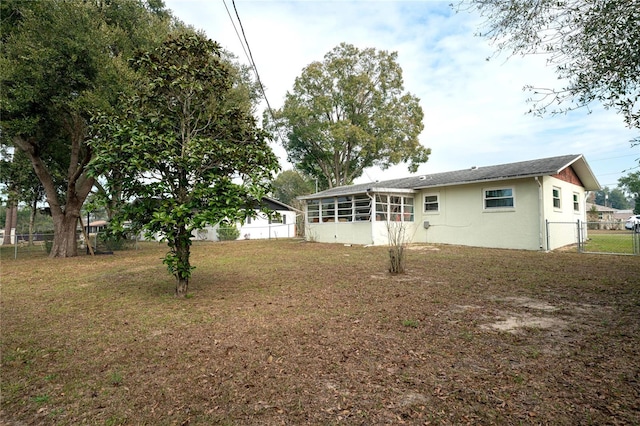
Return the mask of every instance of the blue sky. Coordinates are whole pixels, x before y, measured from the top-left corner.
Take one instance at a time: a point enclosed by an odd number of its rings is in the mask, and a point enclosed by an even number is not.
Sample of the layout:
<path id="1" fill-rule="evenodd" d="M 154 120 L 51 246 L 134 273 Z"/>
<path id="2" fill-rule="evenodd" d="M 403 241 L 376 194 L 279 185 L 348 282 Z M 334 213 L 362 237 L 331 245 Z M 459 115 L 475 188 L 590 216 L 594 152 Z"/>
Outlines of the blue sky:
<path id="1" fill-rule="evenodd" d="M 433 150 L 430 160 L 419 168 L 418 175 L 568 154 L 584 154 L 601 185 L 615 187 L 620 176 L 637 169 L 640 147 L 632 148 L 629 141 L 639 133 L 625 128 L 621 117 L 596 105 L 592 106 L 590 114 L 584 109 L 561 115 L 541 118 L 526 113 L 532 107 L 527 101 L 531 94 L 523 90 L 523 86 L 558 87 L 560 83 L 542 56 L 518 57 L 496 56 L 488 40 L 474 36 L 482 21 L 480 17 L 466 12 L 455 13 L 449 6 L 450 1 L 314 1 L 236 0 L 236 7 L 271 106 L 278 109 L 304 67 L 313 61 L 320 60 L 339 43 L 346 42 L 361 48 L 369 47 L 398 52 L 398 61 L 404 72 L 404 88 L 422 100 L 425 130 L 420 134 L 420 142 Z M 223 2 L 206 0 L 165 0 L 167 7 L 184 22 L 203 31 L 244 62 L 248 61 Z M 406 165 L 398 165 L 384 171 L 374 168 L 368 169 L 358 182 L 409 176 Z M 283 148 L 274 143 L 274 151 L 280 156 L 283 169 L 290 168 Z M 240 31 L 231 0 L 225 0 L 234 21 Z"/>

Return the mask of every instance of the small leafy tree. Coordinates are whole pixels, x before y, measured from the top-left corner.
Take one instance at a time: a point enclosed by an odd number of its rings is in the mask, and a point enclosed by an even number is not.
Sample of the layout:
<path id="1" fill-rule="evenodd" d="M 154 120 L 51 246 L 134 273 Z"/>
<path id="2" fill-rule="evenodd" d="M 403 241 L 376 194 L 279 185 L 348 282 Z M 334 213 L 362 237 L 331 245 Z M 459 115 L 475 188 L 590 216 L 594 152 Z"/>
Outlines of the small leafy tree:
<path id="1" fill-rule="evenodd" d="M 278 161 L 268 144 L 269 134 L 258 128 L 248 102 L 239 102 L 238 89 L 229 66 L 221 57 L 221 47 L 199 34 L 183 33 L 172 36 L 158 48 L 141 54 L 132 62 L 140 80 L 137 93 L 130 101 L 127 114 L 121 117 L 102 117 L 99 124 L 102 133 L 93 143 L 97 158 L 93 163 L 94 173 L 102 173 L 106 170 L 121 170 L 120 185 L 124 200 L 135 199 L 116 214 L 115 222 L 130 220 L 134 227 L 142 227 L 151 233 L 162 236 L 167 242 L 170 249 L 163 261 L 176 279 L 175 296 L 184 297 L 187 293 L 189 280 L 193 268 L 190 263 L 191 236 L 194 231 L 225 220 L 233 223 L 253 214 L 252 200 L 259 199 L 267 193 L 272 175 L 278 168 Z"/>

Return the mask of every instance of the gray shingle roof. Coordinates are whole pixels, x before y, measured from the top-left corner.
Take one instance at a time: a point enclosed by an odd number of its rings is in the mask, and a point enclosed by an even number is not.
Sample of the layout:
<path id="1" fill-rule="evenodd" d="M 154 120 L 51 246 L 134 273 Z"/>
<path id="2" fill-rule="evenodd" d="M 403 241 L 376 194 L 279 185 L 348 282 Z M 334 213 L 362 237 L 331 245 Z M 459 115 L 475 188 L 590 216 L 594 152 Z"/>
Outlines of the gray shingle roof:
<path id="1" fill-rule="evenodd" d="M 337 187 L 299 198 L 304 199 L 310 199 L 355 194 L 384 189 L 415 190 L 425 188 L 494 181 L 517 178 L 553 175 L 558 173 L 565 168 L 580 160 L 580 167 L 576 171 L 588 190 L 599 189 L 599 185 L 595 179 L 582 155 L 566 155 L 512 163 L 466 169 L 454 171 L 375 182 Z"/>

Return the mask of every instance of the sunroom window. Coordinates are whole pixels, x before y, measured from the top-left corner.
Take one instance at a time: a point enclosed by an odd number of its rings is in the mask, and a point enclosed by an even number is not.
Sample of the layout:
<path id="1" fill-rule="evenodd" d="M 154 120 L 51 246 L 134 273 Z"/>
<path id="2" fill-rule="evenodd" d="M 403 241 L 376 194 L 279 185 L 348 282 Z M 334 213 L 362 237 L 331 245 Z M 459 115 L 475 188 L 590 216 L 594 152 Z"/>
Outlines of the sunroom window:
<path id="1" fill-rule="evenodd" d="M 338 197 L 337 202 L 338 200 L 338 222 L 351 222 L 353 219 L 353 208 L 352 197 L 347 196 L 345 197 Z"/>
<path id="2" fill-rule="evenodd" d="M 321 200 L 321 216 L 323 222 L 331 222 L 335 221 L 336 205 L 334 198 L 327 198 Z"/>
<path id="3" fill-rule="evenodd" d="M 369 221 L 371 217 L 371 198 L 366 194 L 364 195 L 359 195 L 354 197 L 354 201 L 355 221 Z"/>

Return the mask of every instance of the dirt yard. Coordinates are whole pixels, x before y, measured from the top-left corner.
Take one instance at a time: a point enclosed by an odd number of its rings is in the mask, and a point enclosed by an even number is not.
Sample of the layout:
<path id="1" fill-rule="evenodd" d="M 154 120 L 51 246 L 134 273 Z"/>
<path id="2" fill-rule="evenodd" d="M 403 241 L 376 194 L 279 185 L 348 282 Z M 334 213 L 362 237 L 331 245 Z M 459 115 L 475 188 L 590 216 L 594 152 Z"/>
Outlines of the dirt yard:
<path id="1" fill-rule="evenodd" d="M 640 256 L 606 256 L 479 249 L 444 246 L 412 246 L 408 253 L 407 274 L 393 276 L 386 272 L 387 253 L 384 247 L 350 247 L 285 240 L 195 244 L 193 251 L 194 272 L 187 300 L 176 300 L 172 294 L 173 282 L 160 260 L 166 249 L 159 245 L 97 258 L 2 260 L 1 331 L 1 425 L 147 424 L 152 425 L 408 424 L 412 425 L 507 424 L 640 424 Z"/>

